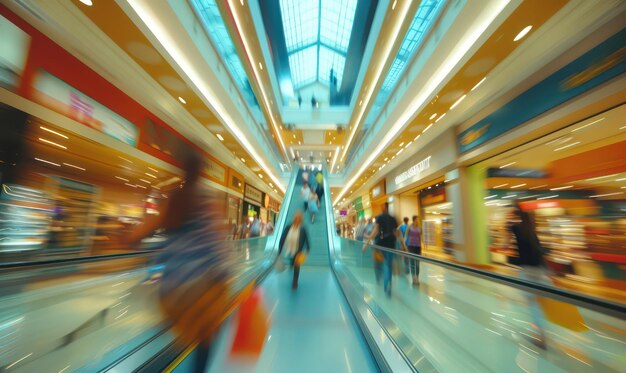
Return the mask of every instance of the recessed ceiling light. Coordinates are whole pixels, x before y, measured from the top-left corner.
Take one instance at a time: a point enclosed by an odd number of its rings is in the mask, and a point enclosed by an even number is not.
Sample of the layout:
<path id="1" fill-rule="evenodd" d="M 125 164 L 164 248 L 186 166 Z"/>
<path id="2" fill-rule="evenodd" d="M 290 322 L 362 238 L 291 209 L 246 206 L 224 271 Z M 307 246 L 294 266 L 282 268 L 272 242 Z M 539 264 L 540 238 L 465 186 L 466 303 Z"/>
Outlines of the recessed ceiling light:
<path id="1" fill-rule="evenodd" d="M 67 163 L 66 163 L 64 161 L 63 165 L 84 171 L 87 169 L 71 164 Z"/>
<path id="2" fill-rule="evenodd" d="M 64 138 L 67 139 L 69 138 L 67 136 L 55 131 L 45 127 L 41 126 L 40 125 L 40 129 L 41 129 L 54 134 Z"/>
<path id="3" fill-rule="evenodd" d="M 455 108 L 457 106 L 466 98 L 466 94 L 462 95 L 450 108 L 451 110 Z"/>
<path id="4" fill-rule="evenodd" d="M 573 187 L 573 185 L 569 185 L 567 186 L 551 188 L 549 189 L 552 191 L 568 189 Z"/>
<path id="5" fill-rule="evenodd" d="M 93 4 L 93 1 L 91 0 L 78 0 L 85 5 L 90 6 L 94 5 Z"/>
<path id="6" fill-rule="evenodd" d="M 499 167 L 501 169 L 508 167 L 512 165 L 516 164 L 516 162 L 513 162 L 506 164 Z"/>
<path id="7" fill-rule="evenodd" d="M 243 163 L 244 163 L 247 161 L 243 158 L 240 158 Z"/>
<path id="8" fill-rule="evenodd" d="M 144 174 L 148 176 L 156 179 L 158 177 L 154 175 L 149 173 L 146 173 Z"/>
<path id="9" fill-rule="evenodd" d="M 262 179 L 263 179 L 263 175 L 259 173 L 258 176 Z"/>
<path id="10" fill-rule="evenodd" d="M 433 125 L 433 123 L 429 124 L 422 132 L 423 133 L 427 132 Z"/>
<path id="11" fill-rule="evenodd" d="M 397 0 L 394 0 L 393 4 L 392 5 L 392 10 L 395 10 L 395 8 L 397 4 Z"/>
<path id="12" fill-rule="evenodd" d="M 604 117 L 599 119 L 598 119 L 594 121 L 579 127 L 572 130 L 571 132 L 575 132 L 592 125 L 601 121 L 605 119 Z"/>
<path id="13" fill-rule="evenodd" d="M 59 167 L 61 166 L 61 165 L 50 161 L 38 158 L 33 158 L 36 160 L 40 162 L 46 163 L 52 165 Z"/>
<path id="14" fill-rule="evenodd" d="M 120 180 L 128 182 L 129 180 L 125 178 L 117 176 L 114 177 Z"/>
<path id="15" fill-rule="evenodd" d="M 437 115 L 437 113 L 433 113 L 429 118 L 429 120 L 430 120 L 434 119 Z"/>
<path id="16" fill-rule="evenodd" d="M 186 100 L 179 96 L 178 99 L 181 103 L 185 104 L 187 103 Z"/>
<path id="17" fill-rule="evenodd" d="M 435 122 L 435 123 L 440 121 L 444 116 L 445 118 L 446 113 L 442 114 Z"/>
<path id="18" fill-rule="evenodd" d="M 573 143 L 554 149 L 555 152 L 558 151 L 568 148 L 572 146 L 576 146 L 574 145 L 580 144 L 580 141 L 578 141 Z"/>
<path id="19" fill-rule="evenodd" d="M 546 187 L 548 186 L 544 184 L 544 185 L 535 186 L 528 189 L 537 189 L 545 187 Z"/>
<path id="20" fill-rule="evenodd" d="M 514 37 L 514 41 L 517 41 L 521 39 L 526 36 L 531 29 L 532 29 L 532 25 L 529 25 L 519 32 L 515 38 Z"/>
<path id="21" fill-rule="evenodd" d="M 41 138 L 37 138 L 41 141 L 48 144 L 64 149 L 67 149 L 67 147 L 46 139 Z"/>
<path id="22" fill-rule="evenodd" d="M 479 81 L 470 91 L 473 91 L 479 87 L 486 79 L 486 77 L 485 77 Z"/>
<path id="23" fill-rule="evenodd" d="M 263 70 L 263 66 L 261 62 L 259 62 L 259 66 L 261 70 Z"/>
<path id="24" fill-rule="evenodd" d="M 399 145 L 399 147 L 402 147 L 404 144 L 404 142 L 401 142 Z"/>
<path id="25" fill-rule="evenodd" d="M 494 188 L 498 188 L 508 186 L 506 185 L 510 185 L 507 183 L 503 183 L 505 184 L 502 184 L 494 186 Z"/>
<path id="26" fill-rule="evenodd" d="M 595 195 L 589 196 L 589 198 L 595 198 L 611 196 L 624 194 L 624 192 L 614 192 L 616 193 L 611 193 Z"/>
<path id="27" fill-rule="evenodd" d="M 512 186 L 510 187 L 513 189 L 519 188 L 528 185 L 525 183 L 521 183 L 523 184 L 520 184 Z"/>
<path id="28" fill-rule="evenodd" d="M 222 135 L 218 133 L 217 135 L 216 133 L 216 137 L 221 141 L 224 141 L 224 139 Z"/>

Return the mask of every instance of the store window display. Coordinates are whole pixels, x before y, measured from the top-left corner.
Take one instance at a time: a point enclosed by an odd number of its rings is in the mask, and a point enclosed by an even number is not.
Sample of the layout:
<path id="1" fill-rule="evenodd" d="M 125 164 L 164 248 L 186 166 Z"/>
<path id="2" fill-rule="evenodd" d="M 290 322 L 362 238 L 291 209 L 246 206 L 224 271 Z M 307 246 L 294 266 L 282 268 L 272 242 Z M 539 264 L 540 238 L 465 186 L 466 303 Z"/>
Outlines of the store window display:
<path id="1" fill-rule="evenodd" d="M 421 214 L 421 219 L 424 255 L 449 257 L 453 253 L 452 236 L 453 223 L 452 214 L 452 204 L 447 198 L 445 182 L 441 181 L 427 187 L 419 191 L 419 203 Z"/>
<path id="2" fill-rule="evenodd" d="M 516 244 L 510 227 L 517 220 L 514 213 L 516 206 L 531 216 L 548 265 L 556 276 L 556 280 L 575 289 L 594 292 L 598 295 L 615 296 L 614 289 L 623 289 L 626 285 L 626 196 L 626 127 L 623 122 L 626 112 L 626 106 L 622 105 L 472 166 L 476 170 L 481 173 L 484 184 L 483 204 L 488 216 L 485 228 L 491 258 L 494 263 L 515 265 L 519 260 Z"/>

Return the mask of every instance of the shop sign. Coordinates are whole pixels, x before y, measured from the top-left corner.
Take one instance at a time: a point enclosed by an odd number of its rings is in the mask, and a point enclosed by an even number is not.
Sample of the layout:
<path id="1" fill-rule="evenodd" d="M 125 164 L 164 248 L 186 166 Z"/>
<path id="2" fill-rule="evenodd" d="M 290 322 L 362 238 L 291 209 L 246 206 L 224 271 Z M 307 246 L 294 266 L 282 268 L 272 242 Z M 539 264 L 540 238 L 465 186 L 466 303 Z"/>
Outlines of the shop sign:
<path id="1" fill-rule="evenodd" d="M 430 168 L 430 162 L 431 156 L 428 156 L 419 162 L 410 167 L 409 169 L 401 173 L 400 175 L 396 176 L 394 180 L 397 185 L 407 180 L 415 177 L 419 177 L 422 173 Z"/>
<path id="2" fill-rule="evenodd" d="M 382 180 L 370 190 L 371 199 L 373 200 L 381 197 L 385 195 L 386 194 L 385 181 L 386 180 Z"/>
<path id="3" fill-rule="evenodd" d="M 28 53 L 30 42 L 30 36 L 14 24 L 4 17 L 0 16 L 0 35 L 3 35 L 0 39 L 0 72 L 0 87 L 17 88 L 24 70 Z"/>
<path id="4" fill-rule="evenodd" d="M 206 158 L 206 164 L 205 171 L 208 175 L 210 177 L 223 183 L 227 182 L 226 181 L 226 168 L 209 158 Z"/>
<path id="5" fill-rule="evenodd" d="M 35 79 L 34 86 L 35 90 L 34 99 L 43 105 L 116 139 L 133 146 L 137 145 L 138 130 L 136 126 L 108 108 L 49 73 L 45 71 L 39 71 Z"/>
<path id="6" fill-rule="evenodd" d="M 545 178 L 548 176 L 546 172 L 542 170 L 532 169 L 506 168 L 489 168 L 487 172 L 487 177 L 492 178 L 498 177 L 507 178 Z"/>
<path id="7" fill-rule="evenodd" d="M 457 158 L 456 148 L 455 135 L 453 130 L 447 130 L 435 139 L 423 151 L 419 152 L 390 172 L 387 178 L 386 190 L 388 194 L 392 194 L 401 189 L 409 186 L 415 183 L 426 181 L 426 178 L 440 171 L 442 177 L 446 169 L 453 165 Z"/>
<path id="8" fill-rule="evenodd" d="M 561 104 L 617 76 L 626 72 L 626 48 L 623 43 L 626 38 L 626 28 L 622 30 L 613 36 L 542 81 L 507 103 L 497 110 L 458 135 L 458 144 L 460 152 L 464 153 L 502 134 L 519 126 Z"/>
<path id="9" fill-rule="evenodd" d="M 260 206 L 261 205 L 263 200 L 262 197 L 262 192 L 248 184 L 245 184 L 245 189 L 244 198 Z"/>
<path id="10" fill-rule="evenodd" d="M 271 198 L 270 197 L 269 204 L 269 209 L 272 211 L 278 212 L 280 206 L 278 201 Z"/>

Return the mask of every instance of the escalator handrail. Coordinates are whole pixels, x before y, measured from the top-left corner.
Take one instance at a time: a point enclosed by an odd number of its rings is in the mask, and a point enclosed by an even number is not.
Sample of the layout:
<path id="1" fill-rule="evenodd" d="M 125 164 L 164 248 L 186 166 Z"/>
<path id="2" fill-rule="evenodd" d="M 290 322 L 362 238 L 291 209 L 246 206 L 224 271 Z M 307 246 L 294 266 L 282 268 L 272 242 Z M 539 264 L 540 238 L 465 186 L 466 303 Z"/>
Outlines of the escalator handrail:
<path id="1" fill-rule="evenodd" d="M 274 234 L 271 235 L 268 241 L 266 250 L 278 250 L 279 238 L 287 224 L 287 220 L 292 200 L 293 200 L 293 193 L 295 193 L 295 187 L 297 182 L 297 178 L 299 174 L 299 168 L 294 167 L 286 190 L 283 199 L 276 223 L 274 229 Z"/>
<path id="2" fill-rule="evenodd" d="M 573 304 L 616 317 L 623 318 L 626 314 L 626 306 L 621 304 L 582 294 L 568 291 L 545 284 L 528 281 L 514 277 L 487 271 L 454 263 L 447 262 L 399 250 L 392 249 L 369 243 L 368 248 L 375 248 L 382 251 L 388 252 L 408 258 L 425 262 L 449 269 L 475 277 L 479 277 L 488 280 L 493 281 L 525 291 L 531 292 L 541 296 Z M 366 243 L 348 238 L 342 238 L 358 244 L 361 246 Z"/>

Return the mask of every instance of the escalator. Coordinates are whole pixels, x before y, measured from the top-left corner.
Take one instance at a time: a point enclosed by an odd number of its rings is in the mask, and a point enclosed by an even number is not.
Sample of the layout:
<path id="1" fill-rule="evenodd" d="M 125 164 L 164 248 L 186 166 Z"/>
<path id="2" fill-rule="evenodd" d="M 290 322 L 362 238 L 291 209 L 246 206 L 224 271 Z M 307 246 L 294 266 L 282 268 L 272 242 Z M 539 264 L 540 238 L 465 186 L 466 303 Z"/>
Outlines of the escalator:
<path id="1" fill-rule="evenodd" d="M 298 172 L 293 172 L 273 235 L 254 239 L 224 242 L 238 258 L 235 291 L 255 282 L 260 287 L 266 308 L 271 316 L 271 325 L 262 353 L 253 361 L 233 360 L 229 353 L 233 337 L 233 323 L 228 319 L 213 346 L 209 372 L 307 372 L 442 371 L 446 372 L 555 371 L 622 371 L 626 361 L 626 311 L 623 305 L 559 289 L 548 283 L 533 283 L 464 266 L 391 250 L 394 257 L 392 295 L 388 297 L 374 276 L 372 246 L 362 253 L 362 243 L 337 236 L 327 184 L 315 224 L 306 223 L 311 245 L 310 255 L 302 269 L 298 290 L 291 290 L 291 272 L 276 273 L 272 271 L 278 248 L 278 238 L 297 211 L 303 209 Z M 106 371 L 117 372 L 192 371 L 195 346 L 180 346 L 159 311 L 153 251 L 104 257 L 51 261 L 23 266 L 0 265 L 0 372 L 83 372 Z M 406 261 L 416 261 L 420 269 L 420 286 L 413 286 L 405 270 Z"/>

